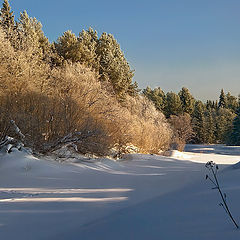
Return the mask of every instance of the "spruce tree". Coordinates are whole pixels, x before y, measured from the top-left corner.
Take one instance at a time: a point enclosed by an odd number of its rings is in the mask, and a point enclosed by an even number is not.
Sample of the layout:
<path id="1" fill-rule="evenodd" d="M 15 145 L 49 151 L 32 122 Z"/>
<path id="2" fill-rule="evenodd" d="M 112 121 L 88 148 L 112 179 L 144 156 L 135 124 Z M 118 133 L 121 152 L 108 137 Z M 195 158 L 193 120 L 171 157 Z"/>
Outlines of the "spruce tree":
<path id="1" fill-rule="evenodd" d="M 210 100 L 207 100 L 205 106 L 206 104 L 206 109 L 208 110 L 212 110 L 216 109 L 215 104 L 215 102 Z"/>
<path id="2" fill-rule="evenodd" d="M 193 128 L 195 135 L 195 142 L 198 143 L 205 143 L 206 141 L 206 120 L 204 114 L 204 106 L 202 102 L 200 101 L 196 101 L 194 110 L 193 114 L 192 125 L 193 123 Z"/>
<path id="3" fill-rule="evenodd" d="M 226 108 L 230 109 L 231 111 L 232 109 L 232 112 L 236 113 L 237 110 L 239 106 L 238 101 L 236 97 L 231 95 L 229 91 L 226 96 Z"/>
<path id="4" fill-rule="evenodd" d="M 152 98 L 155 104 L 156 108 L 160 111 L 164 113 L 164 111 L 166 104 L 166 98 L 165 94 L 161 88 L 159 86 L 157 89 L 156 87 L 153 91 Z"/>
<path id="5" fill-rule="evenodd" d="M 238 108 L 236 117 L 235 117 L 233 121 L 233 125 L 230 136 L 229 136 L 228 140 L 228 144 L 233 145 L 238 145 L 239 147 L 240 143 L 240 108 Z"/>
<path id="6" fill-rule="evenodd" d="M 143 94 L 150 100 L 152 100 L 152 92 L 153 92 L 151 88 L 148 86 L 147 85 L 146 89 L 143 89 Z"/>
<path id="7" fill-rule="evenodd" d="M 210 144 L 214 143 L 215 141 L 215 136 L 216 128 L 213 118 L 213 114 L 212 109 L 207 109 L 206 114 L 206 142 Z"/>
<path id="8" fill-rule="evenodd" d="M 149 87 L 147 87 L 147 88 L 143 90 L 143 94 L 150 100 L 152 101 L 157 109 L 158 110 L 164 113 L 165 109 L 166 99 L 165 93 L 163 91 L 160 87 L 156 88 L 153 90 Z"/>
<path id="9" fill-rule="evenodd" d="M 217 111 L 216 124 L 216 139 L 218 143 L 225 143 L 225 142 L 228 138 L 232 128 L 233 119 L 235 118 L 236 114 L 231 111 L 231 110 L 225 108 L 221 108 Z"/>
<path id="10" fill-rule="evenodd" d="M 227 102 L 225 94 L 223 89 L 221 89 L 221 92 L 219 97 L 218 108 L 225 108 L 227 104 Z"/>
<path id="11" fill-rule="evenodd" d="M 183 87 L 179 93 L 178 96 L 179 94 L 180 100 L 181 98 L 183 112 L 188 113 L 189 115 L 193 115 L 192 114 L 194 110 L 194 101 L 195 101 L 193 97 L 190 93 L 188 89 L 184 87 Z"/>

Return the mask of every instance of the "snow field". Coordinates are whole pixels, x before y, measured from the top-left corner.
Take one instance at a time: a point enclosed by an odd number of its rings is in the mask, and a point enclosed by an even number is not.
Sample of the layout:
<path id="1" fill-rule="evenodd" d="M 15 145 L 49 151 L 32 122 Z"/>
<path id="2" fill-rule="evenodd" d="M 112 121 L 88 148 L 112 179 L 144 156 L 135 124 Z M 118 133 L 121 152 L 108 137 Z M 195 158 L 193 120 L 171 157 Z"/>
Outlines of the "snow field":
<path id="1" fill-rule="evenodd" d="M 161 239 L 165 240 L 178 239 L 200 240 L 215 239 L 239 239 L 240 231 L 235 230 L 223 209 L 218 206 L 220 199 L 217 192 L 211 189 L 211 184 L 204 179 L 208 169 L 205 169 L 205 163 L 210 160 L 220 164 L 219 180 L 223 190 L 227 193 L 230 208 L 236 220 L 240 223 L 240 188 L 239 184 L 240 172 L 238 165 L 233 165 L 239 162 L 240 157 L 229 154 L 226 149 L 220 154 L 208 153 L 209 146 L 189 146 L 187 152 L 181 153 L 175 151 L 168 157 L 152 155 L 127 155 L 122 161 L 116 161 L 104 159 L 94 163 L 80 161 L 76 162 L 59 163 L 47 160 L 40 160 L 24 152 L 15 151 L 10 154 L 0 156 L 0 239 L 34 239 L 39 240 L 52 239 L 90 239 L 94 240 L 121 239 Z M 215 149 L 216 145 L 210 148 Z M 203 153 L 203 149 L 208 152 Z"/>

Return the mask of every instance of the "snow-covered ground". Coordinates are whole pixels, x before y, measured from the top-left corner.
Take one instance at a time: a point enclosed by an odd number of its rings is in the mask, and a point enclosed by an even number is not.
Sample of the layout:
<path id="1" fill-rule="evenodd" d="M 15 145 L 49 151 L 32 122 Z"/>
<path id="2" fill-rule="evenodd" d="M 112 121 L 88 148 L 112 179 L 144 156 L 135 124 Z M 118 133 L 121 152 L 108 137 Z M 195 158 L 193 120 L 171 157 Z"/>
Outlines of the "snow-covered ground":
<path id="1" fill-rule="evenodd" d="M 152 155 L 126 155 L 124 159 L 120 161 L 104 159 L 94 163 L 82 161 L 75 161 L 64 163 L 59 163 L 49 159 L 38 159 L 27 153 L 17 151 L 0 156 L 0 239 L 15 240 L 76 240 L 106 240 L 110 239 L 149 240 L 157 239 L 166 240 L 182 239 L 187 240 L 205 240 L 214 239 L 235 240 L 240 238 L 240 231 L 236 229 L 222 208 L 218 206 L 220 199 L 216 190 L 212 190 L 210 182 L 205 180 L 206 171 L 205 162 L 212 160 L 220 164 L 219 180 L 223 190 L 227 193 L 229 206 L 237 222 L 240 222 L 240 166 L 235 164 L 240 161 L 240 147 L 188 145 L 185 152 L 181 153 L 176 151 L 170 153 L 168 157 Z"/>

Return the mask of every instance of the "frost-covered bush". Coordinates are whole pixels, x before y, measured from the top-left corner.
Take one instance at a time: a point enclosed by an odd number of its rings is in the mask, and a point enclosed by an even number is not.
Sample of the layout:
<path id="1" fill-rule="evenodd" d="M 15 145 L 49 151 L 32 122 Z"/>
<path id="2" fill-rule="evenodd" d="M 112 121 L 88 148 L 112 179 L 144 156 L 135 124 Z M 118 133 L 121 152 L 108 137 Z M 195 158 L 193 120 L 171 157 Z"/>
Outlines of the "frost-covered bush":
<path id="1" fill-rule="evenodd" d="M 99 155 L 104 155 L 108 154 L 109 150 L 115 146 L 119 146 L 120 150 L 123 146 L 134 145 L 142 152 L 158 152 L 168 147 L 171 137 L 171 132 L 163 114 L 157 111 L 152 103 L 142 96 L 132 97 L 128 97 L 125 102 L 120 104 L 113 91 L 111 92 L 107 82 L 103 83 L 99 80 L 99 76 L 90 69 L 78 63 L 66 62 L 60 66 L 55 66 L 51 65 L 37 55 L 31 52 L 31 48 L 14 50 L 9 41 L 5 38 L 4 33 L 0 30 L 0 58 L 1 62 L 0 71 L 0 133 L 11 120 L 14 120 L 26 137 L 26 144 L 38 151 L 50 151 L 59 147 L 67 140 L 75 143 L 79 152 L 86 153 L 95 153 Z M 14 132 L 10 132 L 10 136 L 14 136 Z M 66 138 L 71 135 L 73 138 Z"/>

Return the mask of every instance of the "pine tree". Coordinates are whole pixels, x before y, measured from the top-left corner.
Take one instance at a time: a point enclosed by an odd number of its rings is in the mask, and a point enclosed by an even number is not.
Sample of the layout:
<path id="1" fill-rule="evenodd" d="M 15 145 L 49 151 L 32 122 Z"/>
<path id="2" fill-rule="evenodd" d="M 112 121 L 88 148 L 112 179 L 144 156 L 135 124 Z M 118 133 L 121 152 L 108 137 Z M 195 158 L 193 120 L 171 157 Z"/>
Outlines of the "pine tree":
<path id="1" fill-rule="evenodd" d="M 154 104 L 157 109 L 158 110 L 164 113 L 166 101 L 166 97 L 164 92 L 163 91 L 160 87 L 156 88 L 153 90 L 149 87 L 147 87 L 147 88 L 143 90 L 143 94 L 150 100 L 153 101 Z"/>
<path id="2" fill-rule="evenodd" d="M 233 121 L 233 125 L 230 136 L 229 136 L 228 140 L 228 144 L 233 145 L 238 145 L 239 147 L 240 143 L 240 107 L 237 111 L 237 116 L 235 117 Z"/>
<path id="3" fill-rule="evenodd" d="M 165 109 L 166 117 L 170 117 L 172 115 L 177 115 L 182 113 L 183 112 L 182 110 L 182 106 L 180 98 L 178 95 L 172 92 L 168 92 L 166 96 L 166 105 Z"/>
<path id="4" fill-rule="evenodd" d="M 87 31 L 83 30 L 79 33 L 78 42 L 78 51 L 82 52 L 80 53 L 81 56 L 79 61 L 83 64 L 94 69 L 97 72 L 99 72 L 99 57 L 96 52 L 98 43 L 98 36 L 96 31 L 95 31 L 91 28 L 90 27 Z"/>
<path id="5" fill-rule="evenodd" d="M 0 11 L 0 25 L 5 33 L 8 40 L 9 39 L 11 41 L 14 35 L 15 26 L 15 22 L 13 12 L 12 13 L 10 5 L 8 1 L 9 0 L 4 0 L 2 7 Z"/>
<path id="6" fill-rule="evenodd" d="M 188 113 L 189 115 L 193 115 L 192 114 L 194 110 L 194 101 L 195 101 L 193 97 L 190 93 L 188 89 L 184 87 L 183 87 L 179 93 L 180 94 L 178 94 L 181 100 L 182 104 L 183 112 Z"/>
<path id="7" fill-rule="evenodd" d="M 206 108 L 207 110 L 211 110 L 215 109 L 215 102 L 210 100 L 207 100 L 205 106 L 206 104 Z"/>
<path id="8" fill-rule="evenodd" d="M 24 13 L 20 13 L 20 18 L 18 23 L 17 24 L 17 30 L 19 37 L 20 44 L 19 45 L 19 49 L 26 51 L 27 51 L 31 50 L 33 55 L 38 55 L 39 58 L 46 60 L 46 59 L 51 53 L 50 54 L 51 49 L 51 45 L 42 30 L 42 24 L 35 18 L 30 18 L 26 11 L 22 12 Z"/>
<path id="9" fill-rule="evenodd" d="M 231 110 L 235 113 L 237 110 L 239 106 L 238 102 L 236 97 L 231 95 L 229 91 L 226 96 L 226 108 L 230 109 Z"/>
<path id="10" fill-rule="evenodd" d="M 211 144 L 215 142 L 215 137 L 216 127 L 214 123 L 213 117 L 213 113 L 211 108 L 209 109 L 207 109 L 206 114 L 206 118 L 205 116 L 206 122 L 206 143 L 207 143 Z"/>
<path id="11" fill-rule="evenodd" d="M 166 103 L 166 98 L 165 94 L 161 88 L 159 86 L 157 89 L 156 87 L 153 91 L 152 98 L 154 102 L 156 107 L 159 111 L 164 112 L 165 107 Z"/>
<path id="12" fill-rule="evenodd" d="M 100 62 L 100 66 L 99 70 L 100 78 L 103 82 L 109 81 L 111 84 L 115 93 L 118 97 L 118 99 L 125 99 L 126 94 L 135 95 L 137 91 L 137 83 L 132 83 L 132 79 L 134 75 L 133 70 L 131 70 L 129 65 L 118 43 L 115 38 L 111 34 L 103 33 L 98 41 L 97 54 L 99 57 Z"/>
<path id="13" fill-rule="evenodd" d="M 226 100 L 227 102 L 225 94 L 222 88 L 221 91 L 219 98 L 218 107 L 219 108 L 225 108 L 227 103 Z"/>
<path id="14" fill-rule="evenodd" d="M 205 143 L 206 141 L 206 120 L 204 114 L 204 106 L 202 102 L 200 101 L 196 101 L 195 105 L 195 109 L 194 110 L 192 122 L 193 126 L 193 128 L 195 135 L 195 142 L 198 143 Z"/>
<path id="15" fill-rule="evenodd" d="M 151 99 L 152 97 L 152 90 L 148 85 L 145 90 L 144 88 L 143 90 L 143 94 L 150 100 L 153 100 Z"/>
<path id="16" fill-rule="evenodd" d="M 63 60 L 70 60 L 73 62 L 75 62 L 80 61 L 81 57 L 81 55 L 78 50 L 78 40 L 75 34 L 69 30 L 65 32 L 64 32 L 62 36 L 58 38 L 57 42 L 55 44 L 56 49 L 59 55 L 65 59 Z"/>
<path id="17" fill-rule="evenodd" d="M 219 143 L 225 143 L 226 139 L 228 139 L 230 133 L 232 128 L 233 119 L 235 118 L 236 114 L 231 111 L 231 110 L 225 108 L 221 108 L 217 111 L 216 124 L 216 139 L 218 142 Z"/>

